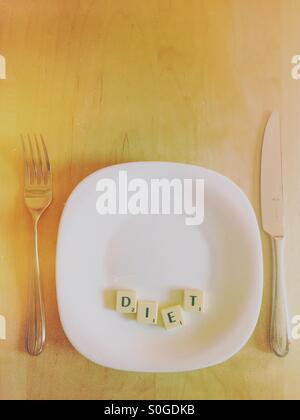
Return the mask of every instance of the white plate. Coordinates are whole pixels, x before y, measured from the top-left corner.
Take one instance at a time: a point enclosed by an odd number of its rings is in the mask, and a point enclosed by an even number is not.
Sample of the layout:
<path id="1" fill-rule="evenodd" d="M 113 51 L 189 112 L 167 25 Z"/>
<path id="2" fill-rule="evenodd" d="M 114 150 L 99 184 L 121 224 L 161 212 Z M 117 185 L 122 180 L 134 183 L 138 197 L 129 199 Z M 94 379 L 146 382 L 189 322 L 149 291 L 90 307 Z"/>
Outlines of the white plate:
<path id="1" fill-rule="evenodd" d="M 75 348 L 88 359 L 104 366 L 122 370 L 152 372 L 168 372 L 192 370 L 211 366 L 223 362 L 239 352 L 249 339 L 255 328 L 261 307 L 263 287 L 263 261 L 260 235 L 255 214 L 247 198 L 235 184 L 220 174 L 199 167 L 179 164 L 150 162 L 120 165 L 101 170 L 86 178 L 73 192 L 65 208 L 60 227 L 57 254 L 57 288 L 60 317 L 66 334 Z M 100 178 L 118 179 L 120 170 L 127 170 L 129 178 L 142 178 L 148 180 L 155 178 L 205 179 L 205 221 L 201 227 L 186 227 L 183 216 L 100 216 L 96 211 L 96 201 L 99 195 L 96 191 L 96 185 Z M 160 327 L 145 326 L 112 310 L 113 291 L 118 288 L 135 289 L 140 299 L 157 300 L 163 305 L 180 303 L 182 288 L 200 288 L 206 292 L 206 312 L 202 314 L 185 314 L 186 327 L 170 332 Z"/>

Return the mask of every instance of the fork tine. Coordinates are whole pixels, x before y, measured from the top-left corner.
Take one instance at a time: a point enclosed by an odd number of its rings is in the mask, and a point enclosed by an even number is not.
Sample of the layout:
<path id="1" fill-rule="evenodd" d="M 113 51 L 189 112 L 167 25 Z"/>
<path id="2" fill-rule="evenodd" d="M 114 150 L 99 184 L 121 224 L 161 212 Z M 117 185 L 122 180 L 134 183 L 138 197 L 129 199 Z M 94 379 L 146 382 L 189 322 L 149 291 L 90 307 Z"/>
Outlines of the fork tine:
<path id="1" fill-rule="evenodd" d="M 35 141 L 35 145 L 37 153 L 37 161 L 36 165 L 38 169 L 38 183 L 42 183 L 42 182 L 46 183 L 46 182 L 43 169 L 43 164 L 42 159 L 41 152 L 38 140 L 36 134 L 34 137 Z"/>
<path id="2" fill-rule="evenodd" d="M 51 166 L 49 158 L 48 153 L 44 139 L 42 134 L 40 134 L 41 141 L 43 149 L 45 159 L 46 163 L 47 173 L 47 179 L 48 183 L 50 181 L 51 183 Z"/>
<path id="3" fill-rule="evenodd" d="M 36 183 L 38 178 L 38 175 L 36 161 L 35 156 L 31 139 L 30 135 L 28 135 L 29 148 L 31 156 L 32 172 L 33 177 L 31 181 L 32 183 Z"/>
<path id="4" fill-rule="evenodd" d="M 46 146 L 44 139 L 42 135 L 40 135 L 41 140 L 43 147 L 46 160 L 47 169 L 49 172 L 50 174 L 51 168 L 50 162 Z"/>
<path id="5" fill-rule="evenodd" d="M 23 150 L 23 154 L 25 171 L 25 182 L 26 184 L 30 184 L 31 176 L 30 166 L 29 162 L 27 149 L 25 143 L 24 137 L 25 136 L 21 135 L 21 141 Z"/>

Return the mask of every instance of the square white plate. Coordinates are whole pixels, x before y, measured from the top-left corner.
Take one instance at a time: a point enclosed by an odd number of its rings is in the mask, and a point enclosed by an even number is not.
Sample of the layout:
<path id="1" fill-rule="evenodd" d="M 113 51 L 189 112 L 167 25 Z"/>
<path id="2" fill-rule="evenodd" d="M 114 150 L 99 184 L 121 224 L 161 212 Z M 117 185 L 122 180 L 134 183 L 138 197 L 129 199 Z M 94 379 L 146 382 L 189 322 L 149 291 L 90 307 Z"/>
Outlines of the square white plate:
<path id="1" fill-rule="evenodd" d="M 263 289 L 263 261 L 260 234 L 255 214 L 245 194 L 232 182 L 220 174 L 195 166 L 179 164 L 147 162 L 127 164 L 106 168 L 91 175 L 80 184 L 72 194 L 65 208 L 60 225 L 57 253 L 57 290 L 60 316 L 65 333 L 75 348 L 88 359 L 104 366 L 122 370 L 150 372 L 173 372 L 204 368 L 223 362 L 239 352 L 249 339 L 256 326 L 261 306 Z M 121 170 L 128 172 L 129 180 L 133 178 L 152 179 L 205 179 L 205 222 L 200 226 L 186 226 L 184 216 L 100 216 L 96 210 L 96 202 L 99 195 L 96 191 L 96 183 L 103 178 L 111 178 L 117 181 Z M 162 306 L 181 303 L 182 290 L 187 287 L 205 290 L 206 310 L 203 314 L 185 314 L 186 326 L 175 331 L 167 331 L 159 326 L 146 326 L 139 324 L 131 317 L 123 316 L 113 310 L 114 291 L 119 288 L 136 290 L 140 299 L 158 300 Z"/>

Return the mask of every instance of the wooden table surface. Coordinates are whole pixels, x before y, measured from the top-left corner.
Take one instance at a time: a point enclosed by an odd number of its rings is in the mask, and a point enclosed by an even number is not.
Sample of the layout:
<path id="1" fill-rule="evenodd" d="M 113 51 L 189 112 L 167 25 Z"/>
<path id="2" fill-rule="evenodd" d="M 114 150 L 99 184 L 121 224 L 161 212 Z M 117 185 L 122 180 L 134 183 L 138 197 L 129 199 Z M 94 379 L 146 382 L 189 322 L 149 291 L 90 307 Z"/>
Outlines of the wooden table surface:
<path id="1" fill-rule="evenodd" d="M 300 314 L 300 275 L 299 252 L 300 230 L 300 82 L 291 79 L 291 57 L 300 53 L 300 0 L 0 0 L 0 53 L 7 61 L 7 80 L 0 81 L 0 313 L 7 317 L 8 340 L 0 343 L 0 399 L 259 399 L 300 398 L 300 340 L 294 343 L 288 358 L 281 360 L 274 357 L 269 351 L 268 336 L 271 290 L 271 250 L 267 237 L 263 234 L 265 261 L 265 296 L 260 320 L 254 336 L 243 351 L 225 364 L 202 371 L 178 374 L 139 374 L 118 372 L 94 365 L 83 358 L 69 344 L 60 326 L 55 293 L 55 251 L 58 225 L 64 204 L 75 185 L 94 170 L 116 163 L 141 160 L 179 161 L 204 166 L 221 172 L 241 186 L 252 202 L 259 218 L 259 176 L 262 135 L 268 114 L 275 108 L 281 110 L 283 121 L 285 187 L 286 191 L 287 243 L 286 261 L 290 303 L 292 315 Z M 41 226 L 41 248 L 49 330 L 49 342 L 46 352 L 37 359 L 30 359 L 24 351 L 27 285 L 31 270 L 32 243 L 31 220 L 23 204 L 22 195 L 23 176 L 19 134 L 42 132 L 46 138 L 54 170 L 55 199 Z"/>

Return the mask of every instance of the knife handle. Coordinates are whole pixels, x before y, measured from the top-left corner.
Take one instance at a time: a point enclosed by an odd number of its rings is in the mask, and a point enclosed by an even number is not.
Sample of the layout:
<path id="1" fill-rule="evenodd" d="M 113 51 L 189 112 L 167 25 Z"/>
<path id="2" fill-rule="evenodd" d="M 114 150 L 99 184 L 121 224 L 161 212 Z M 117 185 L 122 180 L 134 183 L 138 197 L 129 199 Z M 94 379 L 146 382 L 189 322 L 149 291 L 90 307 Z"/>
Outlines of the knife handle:
<path id="1" fill-rule="evenodd" d="M 275 238 L 272 240 L 273 246 L 273 259 L 274 263 L 273 272 L 273 297 L 272 308 L 271 331 L 270 337 L 271 347 L 275 354 L 279 357 L 284 357 L 288 355 L 291 341 L 291 329 L 288 305 L 287 293 L 285 275 L 285 266 L 284 262 L 285 246 L 285 242 L 284 238 Z"/>

